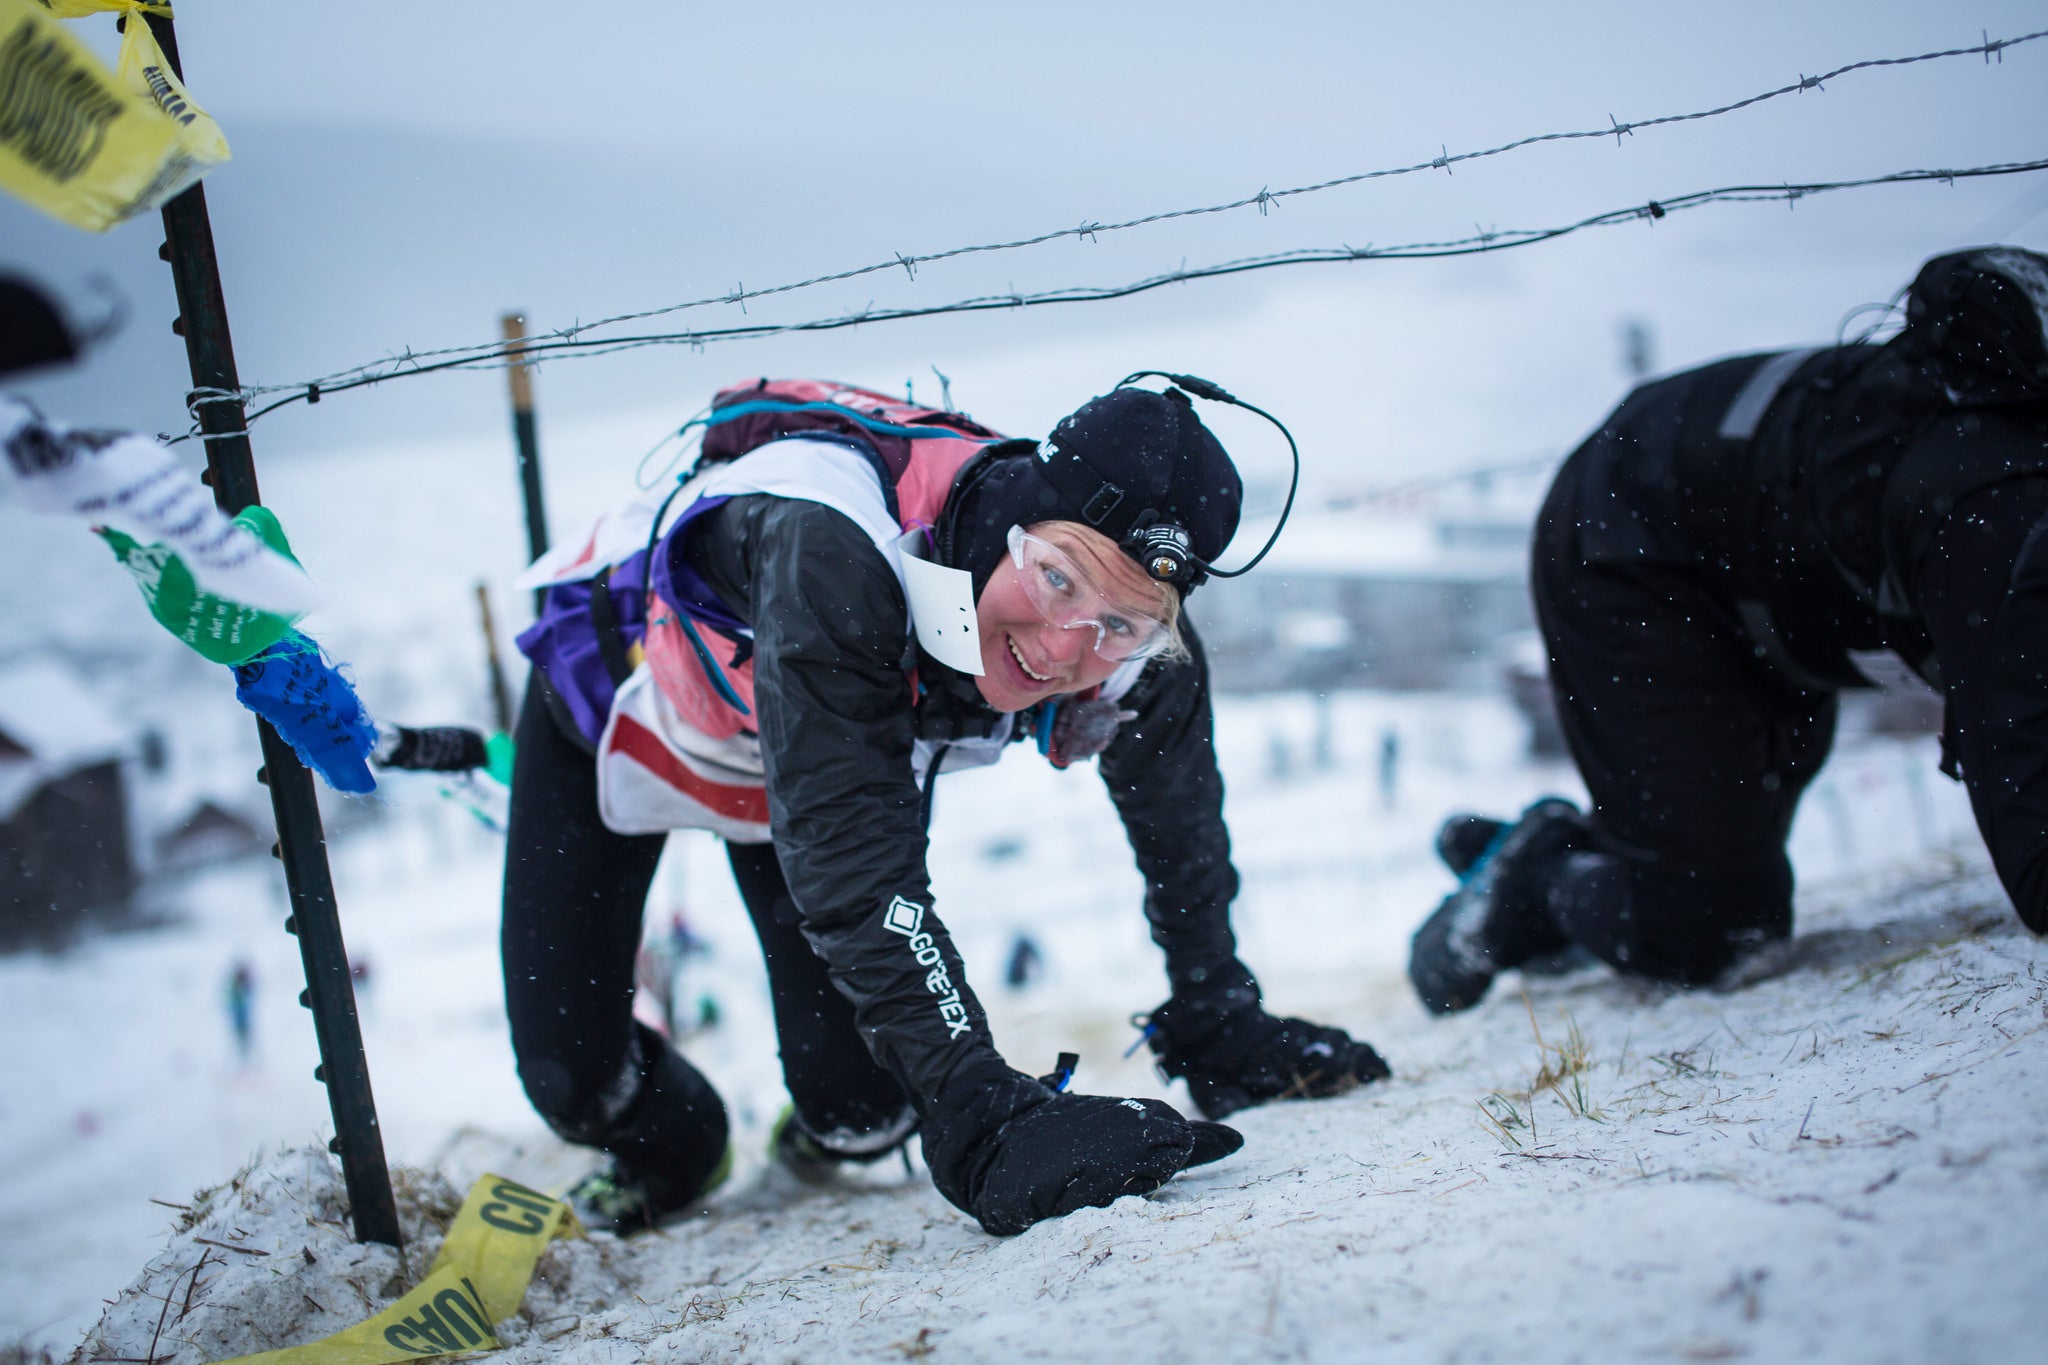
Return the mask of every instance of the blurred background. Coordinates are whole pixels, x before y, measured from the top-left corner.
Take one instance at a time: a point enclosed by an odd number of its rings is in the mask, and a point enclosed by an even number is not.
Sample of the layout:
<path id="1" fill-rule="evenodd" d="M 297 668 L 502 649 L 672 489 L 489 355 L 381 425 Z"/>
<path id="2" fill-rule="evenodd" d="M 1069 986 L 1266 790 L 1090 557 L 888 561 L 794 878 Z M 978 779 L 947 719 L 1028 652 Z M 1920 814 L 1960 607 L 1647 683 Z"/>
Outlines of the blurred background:
<path id="1" fill-rule="evenodd" d="M 186 81 L 235 150 L 205 184 L 244 384 L 300 384 L 369 360 L 495 339 L 500 313 L 523 310 L 534 333 L 914 255 L 1223 202 L 1551 133 L 1712 108 L 1851 62 L 1959 47 L 2048 27 L 2043 3 L 1644 6 L 1122 4 L 783 6 L 293 6 L 195 1 L 177 12 Z M 1401 1008 L 1400 945 L 1444 885 L 1426 842 L 1449 809 L 1504 809 L 1576 781 L 1558 762 L 1524 584 L 1528 522 L 1555 465 L 1637 379 L 1730 353 L 1827 342 L 1868 326 L 1928 254 L 1992 240 L 2048 248 L 2048 174 L 1857 190 L 1785 203 L 1716 205 L 1485 256 L 1300 266 L 1178 285 L 1129 298 L 544 362 L 534 373 L 548 516 L 559 539 L 667 470 L 642 459 L 721 386 L 755 374 L 817 374 L 958 406 L 1004 432 L 1033 436 L 1135 368 L 1204 374 L 1286 420 L 1304 451 L 1302 504 L 1268 563 L 1193 600 L 1217 668 L 1220 740 L 1247 886 L 1239 921 L 1270 992 L 1369 1031 L 1375 1012 Z M 225 676 L 158 631 L 107 552 L 79 527 L 0 503 L 0 965 L 0 1341 L 69 1342 L 146 1256 L 165 1209 L 269 1142 L 310 1139 L 327 1120 L 284 909 L 252 727 Z M 1287 249 L 1430 241 L 1553 225 L 1711 187 L 1833 180 L 2039 157 L 2048 116 L 2048 41 L 2003 52 L 1852 74 L 1730 114 L 1600 139 L 1547 142 L 1483 161 L 669 315 L 647 329 L 786 322 L 1137 278 Z M 417 376 L 282 408 L 253 428 L 262 490 L 330 600 L 306 628 L 351 669 L 373 714 L 411 723 L 493 724 L 479 585 L 516 695 L 525 543 L 502 370 Z M 431 1161 L 462 1141 L 546 1143 L 511 1077 L 493 965 L 497 837 L 461 793 L 394 776 L 375 798 L 325 803 L 389 1151 Z M 1098 783 L 1018 760 L 941 792 L 933 858 L 942 900 L 1021 1067 L 1075 1038 L 1092 1039 L 1090 1088 L 1157 1089 L 1138 1062 L 1115 1069 L 1127 1014 L 1156 1002 L 1136 886 Z M 0 270 L 28 273 L 124 324 L 77 367 L 8 386 L 65 422 L 182 434 L 188 376 L 153 215 L 93 237 L 0 199 Z M 756 1125 L 780 1105 L 756 962 L 712 842 L 678 837 L 649 913 L 656 1005 Z M 1844 883 L 1884 858 L 1971 856 L 1967 806 L 1931 772 L 1932 698 L 1901 683 L 1846 718 L 1844 755 L 1809 800 L 1794 847 L 1805 884 Z M 1265 541 L 1285 492 L 1286 450 L 1256 418 L 1207 410 L 1254 490 L 1238 556 Z M 1310 902 L 1334 917 L 1352 954 L 1338 974 L 1272 930 Z M 64 1250 L 17 1239 L 56 1218 L 80 1228 Z M 112 60 L 111 16 L 73 25 Z"/>

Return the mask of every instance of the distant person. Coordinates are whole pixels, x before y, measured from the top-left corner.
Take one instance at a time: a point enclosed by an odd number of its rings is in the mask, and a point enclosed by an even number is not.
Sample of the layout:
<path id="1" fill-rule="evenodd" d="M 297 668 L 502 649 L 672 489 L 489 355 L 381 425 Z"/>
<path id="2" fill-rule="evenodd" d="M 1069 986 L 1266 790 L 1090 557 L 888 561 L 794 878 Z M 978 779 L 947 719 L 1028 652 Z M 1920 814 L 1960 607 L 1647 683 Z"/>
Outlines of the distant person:
<path id="1" fill-rule="evenodd" d="M 1589 813 L 1552 797 L 1507 822 L 1469 815 L 1445 824 L 1437 847 L 1463 882 L 1414 935 L 1409 974 L 1425 1006 L 1442 1013 L 1475 1005 L 1498 972 L 1580 948 L 1635 978 L 1701 986 L 1792 930 L 1793 873 L 1784 848 L 1798 799 L 1830 752 L 1840 690 L 1865 685 L 1849 651 L 1893 650 L 1946 697 L 1943 770 L 1965 782 L 1992 862 L 2024 924 L 2048 933 L 2048 268 L 2035 252 L 1994 246 L 1930 259 L 1906 292 L 1905 328 L 1890 341 L 1738 357 L 1642 385 L 1563 465 L 1540 515 L 1534 542 L 1533 591 L 1562 728 L 1593 802 Z"/>
<path id="2" fill-rule="evenodd" d="M 1291 779 L 1294 766 L 1292 746 L 1283 732 L 1276 728 L 1269 731 L 1267 749 L 1267 774 L 1274 782 L 1285 782 Z"/>
<path id="3" fill-rule="evenodd" d="M 710 976 L 710 969 L 704 965 L 712 954 L 711 944 L 693 931 L 683 911 L 671 913 L 667 937 L 668 953 L 667 961 L 666 1016 L 668 1037 L 679 1040 L 691 1034 L 716 1028 L 721 1018 L 720 1008 L 715 997 L 709 989 L 695 987 L 693 982 Z"/>
<path id="4" fill-rule="evenodd" d="M 1314 725 L 1312 743 L 1314 768 L 1319 771 L 1332 771 L 1337 765 L 1337 753 L 1335 708 L 1330 694 L 1326 691 L 1316 694 L 1314 701 Z"/>
<path id="5" fill-rule="evenodd" d="M 1043 954 L 1034 938 L 1028 934 L 1020 932 L 1014 935 L 1004 975 L 1006 987 L 1018 992 L 1031 985 L 1042 975 L 1044 966 Z"/>
<path id="6" fill-rule="evenodd" d="M 232 967 L 224 987 L 224 1002 L 239 1062 L 246 1068 L 253 1056 L 253 1000 L 255 981 L 253 967 L 245 960 L 237 960 Z"/>
<path id="7" fill-rule="evenodd" d="M 675 1041 L 684 1036 L 677 1015 L 677 965 L 671 940 L 660 935 L 649 938 L 640 944 L 635 956 L 633 980 L 637 992 L 635 1008 L 641 1021 L 651 1026 L 666 1040 Z"/>
<path id="8" fill-rule="evenodd" d="M 677 911 L 671 914 L 669 929 L 669 940 L 674 960 L 678 965 L 694 957 L 709 956 L 711 945 L 692 930 L 683 912 Z"/>
<path id="9" fill-rule="evenodd" d="M 539 563 L 528 581 L 550 583 L 540 620 L 519 641 L 536 666 L 517 732 L 502 937 L 512 1041 L 528 1096 L 556 1132 L 614 1158 L 571 1192 L 593 1225 L 628 1231 L 678 1215 L 719 1179 L 728 1159 L 726 1109 L 703 1075 L 628 1013 L 644 900 L 669 829 L 718 831 L 764 953 L 792 1115 L 779 1140 L 805 1161 L 873 1162 L 918 1132 L 938 1190 L 995 1234 L 1152 1188 L 1239 1145 L 1233 1129 L 1189 1122 L 1165 1102 L 1064 1093 L 1003 1059 L 929 891 L 926 824 L 939 771 L 996 761 L 1015 739 L 1031 739 L 1059 766 L 1095 755 L 1148 887 L 1144 905 L 1173 993 L 1149 1015 L 1151 1046 L 1211 1117 L 1280 1096 L 1327 1096 L 1388 1073 L 1378 1055 L 1340 1030 L 1269 1015 L 1235 947 L 1228 910 L 1235 893 L 1202 652 L 1180 608 L 1237 529 L 1240 478 L 1183 389 L 1220 395 L 1199 379 L 1162 392 L 1123 385 L 1062 420 L 1047 442 L 1005 441 L 965 418 L 822 382 L 760 380 L 715 398 L 696 471 L 675 493 L 676 519 L 629 508 Z"/>
<path id="10" fill-rule="evenodd" d="M 1389 810 L 1393 809 L 1397 801 L 1401 745 L 1398 732 L 1390 725 L 1381 732 L 1378 768 L 1379 790 L 1382 806 Z"/>

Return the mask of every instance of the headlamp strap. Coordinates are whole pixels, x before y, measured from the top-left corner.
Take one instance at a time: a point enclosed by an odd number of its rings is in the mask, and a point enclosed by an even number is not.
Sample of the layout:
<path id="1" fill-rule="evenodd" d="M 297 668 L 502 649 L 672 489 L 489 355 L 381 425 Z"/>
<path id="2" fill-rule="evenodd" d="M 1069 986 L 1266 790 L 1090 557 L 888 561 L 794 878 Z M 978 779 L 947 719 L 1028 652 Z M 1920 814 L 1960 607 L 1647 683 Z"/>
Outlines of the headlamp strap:
<path id="1" fill-rule="evenodd" d="M 1165 396 L 1182 404 L 1188 420 L 1195 420 L 1189 394 L 1206 400 L 1244 408 L 1275 426 L 1286 440 L 1292 457 L 1292 474 L 1281 516 L 1266 544 L 1241 567 L 1228 571 L 1215 570 L 1194 555 L 1185 528 L 1159 521 L 1156 509 L 1137 507 L 1122 487 L 1104 478 L 1083 460 L 1049 440 L 1039 446 L 1035 456 L 1046 479 L 1070 506 L 1079 508 L 1083 522 L 1127 548 L 1153 578 L 1192 587 L 1209 575 L 1232 578 L 1250 570 L 1272 549 L 1291 513 L 1299 483 L 1300 455 L 1292 434 L 1276 417 L 1199 376 L 1147 370 L 1128 375 L 1117 387 L 1124 387 L 1148 376 L 1168 380 Z"/>
<path id="2" fill-rule="evenodd" d="M 1138 509 L 1126 506 L 1126 490 L 1103 477 L 1078 457 L 1058 447 L 1049 440 L 1040 446 L 1036 456 L 1046 479 L 1070 506 L 1080 509 L 1081 518 L 1092 528 L 1114 540 L 1121 541 L 1130 528 Z"/>
<path id="3" fill-rule="evenodd" d="M 1226 571 L 1203 565 L 1203 571 L 1219 578 L 1237 577 L 1255 567 L 1272 549 L 1291 514 L 1300 480 L 1300 455 L 1298 447 L 1289 429 L 1269 412 L 1230 393 L 1214 383 L 1198 376 L 1142 369 L 1129 375 L 1116 387 L 1121 388 L 1147 377 L 1163 378 L 1172 386 L 1165 391 L 1167 395 L 1185 401 L 1188 393 L 1206 400 L 1240 407 L 1264 419 L 1278 429 L 1287 442 L 1292 460 L 1292 470 L 1286 499 L 1278 521 L 1266 544 L 1239 568 Z"/>

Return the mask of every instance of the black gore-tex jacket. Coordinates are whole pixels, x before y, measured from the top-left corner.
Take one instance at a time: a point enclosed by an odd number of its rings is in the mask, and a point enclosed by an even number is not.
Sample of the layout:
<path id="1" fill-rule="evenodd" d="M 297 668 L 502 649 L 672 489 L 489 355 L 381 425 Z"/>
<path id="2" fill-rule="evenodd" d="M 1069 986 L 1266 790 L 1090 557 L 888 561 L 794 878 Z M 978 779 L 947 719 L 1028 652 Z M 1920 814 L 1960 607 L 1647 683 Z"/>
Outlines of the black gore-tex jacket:
<path id="1" fill-rule="evenodd" d="M 1634 391 L 1608 421 L 1559 477 L 1576 480 L 1580 549 L 1590 564 L 1683 570 L 1714 586 L 1781 684 L 1818 692 L 1864 685 L 1850 652 L 1891 648 L 1949 697 L 1947 748 L 1960 761 L 1994 862 L 2024 921 L 2048 933 L 2048 640 L 2035 639 L 2035 622 L 2048 613 L 2048 531 L 2002 548 L 2003 562 L 1983 565 L 1986 619 L 2008 598 L 1995 644 L 1971 661 L 1979 676 L 1944 679 L 1930 631 L 1927 587 L 1939 567 L 1936 545 L 1969 546 L 1968 538 L 1943 537 L 1952 510 L 1995 488 L 2048 488 L 2048 401 L 1958 402 L 1903 340 L 1735 358 L 1652 382 Z"/>
<path id="2" fill-rule="evenodd" d="M 809 940 L 855 1008 L 857 1022 L 877 1060 L 897 1078 L 922 1112 L 944 1091 L 1005 1070 L 949 936 L 932 909 L 920 795 L 911 759 L 920 724 L 936 723 L 913 698 L 910 669 L 957 697 L 963 680 L 915 649 L 902 587 L 880 551 L 850 519 L 823 504 L 768 495 L 737 497 L 695 522 L 677 553 L 753 632 L 755 715 L 763 757 L 773 842 Z M 1122 705 L 1136 712 L 1097 761 L 1146 882 L 1145 910 L 1176 992 L 1238 969 L 1227 912 L 1239 884 L 1230 862 L 1204 660 L 1191 634 L 1192 664 L 1152 663 Z"/>

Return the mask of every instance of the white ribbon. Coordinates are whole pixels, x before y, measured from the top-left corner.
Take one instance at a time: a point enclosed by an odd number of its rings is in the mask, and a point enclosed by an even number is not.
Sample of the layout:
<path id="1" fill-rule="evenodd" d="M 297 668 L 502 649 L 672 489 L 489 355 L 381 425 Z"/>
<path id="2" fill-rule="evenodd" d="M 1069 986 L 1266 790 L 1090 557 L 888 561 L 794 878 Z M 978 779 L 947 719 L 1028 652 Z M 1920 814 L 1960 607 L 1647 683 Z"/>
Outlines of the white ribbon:
<path id="1" fill-rule="evenodd" d="M 323 595 L 298 566 L 220 511 L 208 490 L 162 444 L 142 435 L 90 433 L 43 421 L 31 407 L 0 397 L 0 463 L 27 505 L 41 512 L 77 517 L 91 525 L 109 525 L 145 543 L 162 542 L 186 564 L 200 588 L 229 601 L 280 615 L 301 615 L 319 605 Z"/>

